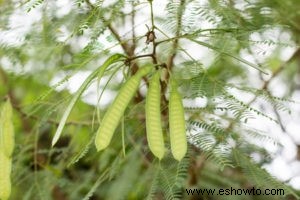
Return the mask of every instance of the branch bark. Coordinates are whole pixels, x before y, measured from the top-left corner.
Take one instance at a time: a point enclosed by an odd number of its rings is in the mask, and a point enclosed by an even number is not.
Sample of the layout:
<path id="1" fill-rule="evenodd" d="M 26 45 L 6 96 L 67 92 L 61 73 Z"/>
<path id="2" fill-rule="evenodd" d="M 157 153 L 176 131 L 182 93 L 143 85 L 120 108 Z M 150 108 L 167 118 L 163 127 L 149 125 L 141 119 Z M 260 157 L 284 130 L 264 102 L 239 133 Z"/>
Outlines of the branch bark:
<path id="1" fill-rule="evenodd" d="M 167 61 L 166 65 L 168 72 L 171 72 L 174 64 L 174 60 L 176 56 L 178 47 L 179 39 L 181 34 L 182 22 L 182 17 L 184 12 L 185 4 L 185 0 L 181 0 L 180 3 L 178 10 L 177 16 L 177 20 L 176 31 L 174 39 L 172 46 L 171 54 Z M 164 82 L 161 82 L 162 106 L 163 107 L 167 108 L 167 106 L 168 100 L 167 100 L 165 95 L 169 78 L 170 73 L 166 73 L 164 78 Z M 162 113 L 165 118 L 168 114 L 168 109 L 163 109 L 162 112 Z"/>
<path id="2" fill-rule="evenodd" d="M 135 38 L 133 38 L 133 42 L 134 43 L 130 44 L 124 40 L 118 32 L 107 19 L 102 18 L 103 21 L 109 30 L 114 36 L 119 43 L 124 52 L 129 58 L 134 57 L 135 57 L 135 42 Z M 135 62 L 134 61 L 130 67 L 130 71 L 133 76 L 137 71 L 139 68 L 138 64 Z M 142 102 L 144 98 L 138 90 L 136 97 L 135 95 L 134 100 L 137 103 Z M 89 0 L 85 0 L 85 1 L 91 9 L 96 9 L 96 8 Z M 132 14 L 132 24 L 134 27 L 134 23 L 135 23 L 133 18 L 135 17 L 135 12 L 133 9 Z M 146 78 L 143 78 L 146 83 L 148 82 Z M 135 35 L 134 31 L 133 33 L 133 37 Z"/>

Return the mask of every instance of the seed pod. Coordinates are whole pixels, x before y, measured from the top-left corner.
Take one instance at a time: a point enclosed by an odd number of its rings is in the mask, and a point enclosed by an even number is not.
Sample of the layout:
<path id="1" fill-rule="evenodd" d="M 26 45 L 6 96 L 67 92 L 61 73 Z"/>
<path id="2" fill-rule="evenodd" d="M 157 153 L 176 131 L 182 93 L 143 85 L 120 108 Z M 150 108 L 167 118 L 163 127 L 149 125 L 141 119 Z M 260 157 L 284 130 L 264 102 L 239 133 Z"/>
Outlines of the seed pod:
<path id="1" fill-rule="evenodd" d="M 11 182 L 10 178 L 11 168 L 11 159 L 7 157 L 4 153 L 0 151 L 0 199 L 3 200 L 8 200 L 9 197 L 11 192 Z"/>
<path id="2" fill-rule="evenodd" d="M 121 58 L 125 57 L 121 54 L 115 54 L 111 56 L 104 62 L 104 63 L 90 74 L 81 85 L 78 89 L 74 95 L 66 108 L 62 117 L 61 118 L 57 129 L 52 140 L 52 146 L 54 146 L 57 142 L 61 136 L 64 127 L 66 123 L 67 119 L 71 112 L 74 106 L 82 94 L 94 79 L 98 76 L 99 81 L 103 76 L 107 68 L 113 64 L 114 63 L 118 62 Z"/>
<path id="3" fill-rule="evenodd" d="M 146 98 L 146 127 L 148 144 L 150 149 L 153 154 L 161 160 L 164 154 L 164 145 L 162 128 L 161 119 L 160 98 L 160 71 L 157 71 L 153 76 L 150 82 L 149 87 Z"/>
<path id="4" fill-rule="evenodd" d="M 1 110 L 0 117 L 0 151 L 4 153 L 7 157 L 11 157 L 14 147 L 14 131 L 12 119 L 12 108 L 11 104 L 9 100 L 7 100 L 3 105 Z"/>
<path id="5" fill-rule="evenodd" d="M 186 131 L 184 115 L 184 110 L 182 102 L 182 98 L 178 91 L 177 92 L 177 87 L 178 87 L 175 81 L 171 78 L 170 80 L 171 84 L 171 88 L 169 100 L 169 122 L 170 134 L 171 150 L 173 155 L 175 159 L 179 161 L 183 158 L 187 151 L 187 146 Z"/>
<path id="6" fill-rule="evenodd" d="M 96 133 L 95 144 L 98 151 L 105 149 L 109 144 L 112 138 L 114 132 L 117 127 L 120 120 L 128 104 L 135 94 L 139 86 L 141 80 L 143 76 L 144 76 L 150 72 L 152 68 L 152 66 L 147 66 L 138 70 L 138 72 L 127 81 L 121 88 L 119 93 L 110 106 L 104 116 L 100 126 Z"/>

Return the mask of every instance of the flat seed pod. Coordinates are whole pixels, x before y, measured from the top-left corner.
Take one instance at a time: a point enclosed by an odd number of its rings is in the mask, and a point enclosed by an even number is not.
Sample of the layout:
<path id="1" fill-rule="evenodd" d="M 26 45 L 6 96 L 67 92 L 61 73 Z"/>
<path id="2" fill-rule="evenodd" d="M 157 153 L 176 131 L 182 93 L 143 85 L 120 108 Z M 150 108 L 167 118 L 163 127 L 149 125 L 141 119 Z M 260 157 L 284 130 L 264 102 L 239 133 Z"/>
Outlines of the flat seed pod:
<path id="1" fill-rule="evenodd" d="M 10 178 L 11 168 L 11 159 L 6 156 L 3 152 L 0 152 L 0 199 L 3 200 L 8 200 L 9 197 L 11 192 L 11 182 Z"/>
<path id="2" fill-rule="evenodd" d="M 109 144 L 112 138 L 114 132 L 118 125 L 120 120 L 123 115 L 126 108 L 138 89 L 140 82 L 143 76 L 144 76 L 150 72 L 152 68 L 151 66 L 147 66 L 142 68 L 123 85 L 119 92 L 117 96 L 112 103 L 105 114 L 98 130 L 97 131 L 95 140 L 95 144 L 98 151 L 105 149 Z"/>
<path id="3" fill-rule="evenodd" d="M 184 115 L 184 110 L 182 102 L 182 98 L 177 89 L 177 85 L 175 81 L 171 78 L 170 80 L 171 84 L 171 88 L 169 100 L 169 123 L 170 133 L 171 151 L 175 159 L 179 161 L 184 157 L 187 151 L 187 146 L 186 131 Z"/>
<path id="4" fill-rule="evenodd" d="M 162 159 L 165 150 L 164 145 L 162 128 L 161 119 L 160 98 L 160 92 L 161 88 L 160 85 L 160 71 L 157 71 L 153 76 L 151 80 L 150 79 L 149 87 L 146 98 L 146 123 L 147 139 L 149 147 L 151 151 L 154 155 L 160 159 Z"/>
<path id="5" fill-rule="evenodd" d="M 14 147 L 14 131 L 12 119 L 12 108 L 11 104 L 9 100 L 7 100 L 3 105 L 1 110 L 0 119 L 0 151 L 4 153 L 7 157 L 11 157 Z"/>

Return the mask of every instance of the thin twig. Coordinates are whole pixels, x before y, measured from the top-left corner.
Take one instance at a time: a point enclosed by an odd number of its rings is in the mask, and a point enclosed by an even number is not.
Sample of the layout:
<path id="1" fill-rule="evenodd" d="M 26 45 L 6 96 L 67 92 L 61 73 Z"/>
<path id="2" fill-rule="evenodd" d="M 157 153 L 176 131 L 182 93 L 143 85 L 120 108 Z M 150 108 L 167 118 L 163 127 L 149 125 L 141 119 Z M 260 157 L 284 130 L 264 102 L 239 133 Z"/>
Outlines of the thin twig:
<path id="1" fill-rule="evenodd" d="M 273 110 L 277 118 L 277 120 L 279 124 L 282 131 L 282 132 L 286 133 L 286 129 L 284 125 L 283 126 L 284 122 L 283 124 L 282 119 L 278 111 L 275 106 L 273 106 Z"/>
<path id="2" fill-rule="evenodd" d="M 131 5 L 132 7 L 131 17 L 132 35 L 132 41 L 131 50 L 133 53 L 134 54 L 136 46 L 136 41 L 135 26 L 135 16 L 136 18 L 135 11 L 134 2 L 133 0 Z"/>
<path id="3" fill-rule="evenodd" d="M 29 118 L 37 121 L 41 120 L 41 117 L 39 116 L 34 115 L 30 115 L 24 112 L 21 108 L 21 107 L 15 104 L 12 104 L 13 108 L 23 117 L 21 118 L 27 119 Z M 68 121 L 67 120 L 66 125 L 75 125 L 90 126 L 94 124 L 96 124 L 99 122 L 91 121 L 85 121 L 87 122 L 81 121 Z M 45 122 L 58 126 L 60 122 L 53 119 L 46 119 Z"/>
<path id="4" fill-rule="evenodd" d="M 128 58 L 126 61 L 129 62 L 133 61 L 133 60 L 145 57 L 153 57 L 153 54 L 143 54 L 145 55 L 140 55 L 133 57 Z"/>

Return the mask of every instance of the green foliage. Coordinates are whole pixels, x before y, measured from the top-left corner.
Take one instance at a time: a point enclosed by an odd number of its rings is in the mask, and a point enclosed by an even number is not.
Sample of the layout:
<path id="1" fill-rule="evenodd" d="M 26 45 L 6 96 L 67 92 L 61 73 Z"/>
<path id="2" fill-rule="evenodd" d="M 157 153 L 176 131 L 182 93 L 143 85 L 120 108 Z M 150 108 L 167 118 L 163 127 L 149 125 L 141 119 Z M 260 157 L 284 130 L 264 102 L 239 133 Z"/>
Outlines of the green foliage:
<path id="1" fill-rule="evenodd" d="M 40 5 L 45 1 L 43 0 L 30 0 L 32 1 L 28 1 L 27 4 L 27 12 L 29 12 L 33 9 Z"/>
<path id="2" fill-rule="evenodd" d="M 161 162 L 159 164 L 156 169 L 156 173 L 153 179 L 151 187 L 147 199 L 155 199 L 159 198 L 166 199 L 182 199 L 184 195 L 183 191 L 186 186 L 186 182 L 188 171 L 190 158 L 186 155 L 179 163 L 174 160 L 173 158 L 169 157 L 168 157 Z"/>
<path id="3" fill-rule="evenodd" d="M 292 105 L 299 105 L 298 101 L 291 99 L 299 87 L 299 16 L 300 1 L 262 0 L 256 1 L 206 0 L 160 1 L 92 1 L 84 0 L 68 1 L 63 7 L 60 1 L 31 0 L 27 1 L 0 1 L 0 105 L 9 97 L 14 111 L 15 147 L 12 157 L 12 199 L 181 199 L 220 199 L 211 195 L 189 196 L 184 189 L 197 188 L 215 189 L 226 188 L 265 188 L 284 189 L 287 196 L 222 196 L 227 199 L 297 199 L 300 194 L 287 184 L 276 179 L 264 169 L 264 165 L 269 164 L 274 156 L 267 151 L 264 144 L 271 144 L 281 148 L 281 143 L 266 132 L 250 125 L 261 118 L 276 127 L 286 128 L 280 114 L 293 114 Z M 178 84 L 178 92 L 183 98 L 188 146 L 188 152 L 179 162 L 172 157 L 171 147 L 166 145 L 163 158 L 157 159 L 150 151 L 146 140 L 145 97 L 151 75 L 143 77 L 139 88 L 123 113 L 117 116 L 122 120 L 121 125 L 116 127 L 109 146 L 99 153 L 94 146 L 95 132 L 101 123 L 102 113 L 108 112 L 111 99 L 105 103 L 108 94 L 118 95 L 124 82 L 131 79 L 141 68 L 150 66 L 160 71 L 160 96 L 162 136 L 166 144 L 170 144 L 168 106 L 170 94 L 169 79 L 174 78 Z M 296 50 L 289 60 L 281 58 L 282 52 Z M 78 84 L 72 81 L 73 77 L 89 74 Z M 152 30 L 155 34 L 154 42 L 146 43 Z M 277 87 L 276 81 L 284 83 L 285 88 Z M 254 154 L 261 156 L 260 160 L 251 159 Z M 14 24 L 16 19 L 23 19 L 21 24 Z M 92 95 L 96 99 L 92 104 L 89 100 Z M 277 95 L 278 88 L 283 91 Z M 272 48 L 271 54 L 267 49 Z"/>
<path id="4" fill-rule="evenodd" d="M 263 188 L 265 188 L 284 189 L 286 195 L 291 194 L 297 196 L 297 194 L 290 187 L 279 181 L 273 177 L 264 169 L 258 166 L 248 157 L 244 154 L 234 149 L 233 154 L 234 158 L 237 163 L 238 166 L 242 168 L 243 171 L 249 179 L 256 187 Z"/>
<path id="5" fill-rule="evenodd" d="M 207 158 L 208 159 L 214 162 L 219 165 L 221 170 L 228 166 L 233 167 L 233 166 L 231 159 L 230 160 L 231 148 L 232 148 L 225 139 L 230 137 L 226 132 L 226 131 L 214 124 L 207 124 L 202 122 L 190 121 L 188 129 L 190 130 L 190 134 L 189 139 L 193 145 L 194 145 L 203 151 L 203 152 Z"/>

